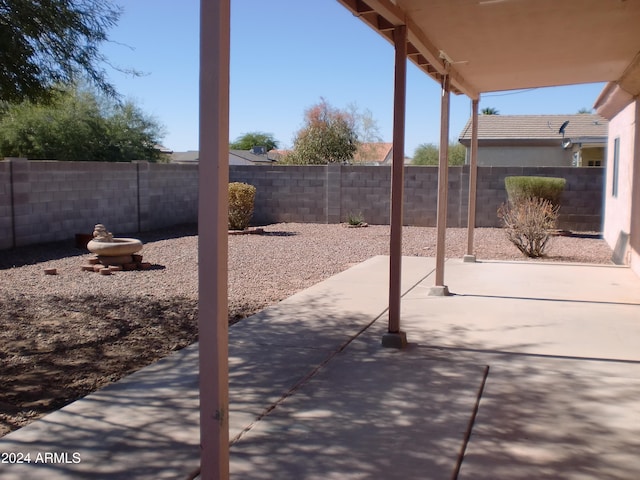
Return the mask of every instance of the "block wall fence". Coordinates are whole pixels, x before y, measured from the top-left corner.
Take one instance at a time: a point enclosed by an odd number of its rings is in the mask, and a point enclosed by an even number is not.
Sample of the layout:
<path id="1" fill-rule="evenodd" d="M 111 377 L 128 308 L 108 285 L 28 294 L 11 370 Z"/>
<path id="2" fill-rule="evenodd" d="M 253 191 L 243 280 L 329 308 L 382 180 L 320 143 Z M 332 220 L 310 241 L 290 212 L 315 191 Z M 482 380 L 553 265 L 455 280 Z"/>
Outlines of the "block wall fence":
<path id="1" fill-rule="evenodd" d="M 257 188 L 254 218 L 256 224 L 287 222 L 337 223 L 347 221 L 349 214 L 362 214 L 366 222 L 373 224 L 389 224 L 390 214 L 391 169 L 387 166 L 352 166 L 331 165 L 327 166 L 231 166 L 230 181 L 250 183 Z M 559 228 L 577 231 L 601 231 L 602 224 L 604 168 L 547 167 L 478 167 L 476 227 L 502 227 L 496 211 L 507 199 L 504 181 L 506 176 L 527 175 L 565 178 L 567 182 L 561 203 Z M 405 225 L 432 227 L 436 225 L 438 167 L 406 166 L 404 173 L 404 202 L 403 217 Z M 447 227 L 467 227 L 468 203 L 469 166 L 449 167 L 447 218 Z"/>
<path id="2" fill-rule="evenodd" d="M 95 224 L 102 223 L 111 231 L 120 236 L 187 223 L 196 223 L 198 218 L 198 165 L 173 164 L 31 161 L 23 159 L 6 159 L 0 162 L 0 249 L 71 239 L 78 233 L 91 233 Z M 229 180 L 250 183 L 257 188 L 253 223 L 257 225 L 284 222 L 337 223 L 346 221 L 350 214 L 361 214 L 369 224 L 389 224 L 391 168 L 387 166 L 329 166 L 230 166 Z M 497 209 L 506 199 L 504 177 L 515 175 L 558 176 L 568 180 L 563 197 L 559 227 L 577 231 L 600 231 L 602 223 L 604 169 L 598 168 L 545 167 L 478 167 L 476 227 L 498 227 Z M 405 170 L 404 225 L 436 226 L 437 167 L 407 166 Z M 469 167 L 449 167 L 448 227 L 467 227 Z"/>

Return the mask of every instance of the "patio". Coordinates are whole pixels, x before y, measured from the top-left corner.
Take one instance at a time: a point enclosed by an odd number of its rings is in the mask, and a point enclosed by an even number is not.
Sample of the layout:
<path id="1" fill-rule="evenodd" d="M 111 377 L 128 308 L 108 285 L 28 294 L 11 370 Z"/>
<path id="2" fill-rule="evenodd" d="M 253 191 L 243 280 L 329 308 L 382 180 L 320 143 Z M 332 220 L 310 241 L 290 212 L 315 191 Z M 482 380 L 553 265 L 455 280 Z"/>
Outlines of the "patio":
<path id="1" fill-rule="evenodd" d="M 630 479 L 639 475 L 640 399 L 640 279 L 625 267 L 513 262 L 465 262 L 447 259 L 447 281 L 453 297 L 429 297 L 436 259 L 404 257 L 402 273 L 402 324 L 410 345 L 402 350 L 381 348 L 381 337 L 387 330 L 388 257 L 378 255 L 229 328 L 231 474 L 233 478 L 262 479 L 391 478 L 464 479 L 503 478 Z M 185 478 L 199 466 L 198 345 L 194 345 L 0 439 L 0 452 L 31 452 L 32 464 L 0 464 L 2 479 L 141 478 Z M 69 463 L 33 463 L 38 454 L 68 452 Z M 76 451 L 82 461 L 71 462 Z"/>

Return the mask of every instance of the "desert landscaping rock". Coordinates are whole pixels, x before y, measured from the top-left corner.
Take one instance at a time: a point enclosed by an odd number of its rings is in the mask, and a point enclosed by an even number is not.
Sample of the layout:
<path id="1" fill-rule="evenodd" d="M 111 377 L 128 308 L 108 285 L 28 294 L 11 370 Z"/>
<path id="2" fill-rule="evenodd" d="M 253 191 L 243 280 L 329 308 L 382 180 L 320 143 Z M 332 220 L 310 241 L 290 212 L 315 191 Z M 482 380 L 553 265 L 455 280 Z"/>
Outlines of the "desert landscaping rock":
<path id="1" fill-rule="evenodd" d="M 174 350 L 183 348 L 197 340 L 198 268 L 198 240 L 195 227 L 188 226 L 135 235 L 143 241 L 145 261 L 150 269 L 139 269 L 136 263 L 124 264 L 124 272 L 105 278 L 96 274 L 82 274 L 79 269 L 89 265 L 95 257 L 87 251 L 75 248 L 74 241 L 0 251 L 0 377 L 4 381 L 0 393 L 0 436 L 159 359 Z M 229 322 L 235 322 L 375 255 L 387 255 L 389 250 L 389 227 L 372 225 L 367 228 L 345 228 L 340 224 L 329 225 L 283 223 L 265 226 L 262 235 L 228 236 L 229 298 Z M 610 264 L 611 251 L 604 241 L 593 235 L 554 237 L 544 261 L 554 261 Z M 481 228 L 475 231 L 475 253 L 479 261 L 489 259 L 529 261 L 508 241 L 502 230 Z M 423 227 L 403 227 L 403 255 L 435 256 L 436 229 Z M 446 247 L 448 258 L 463 258 L 467 242 L 467 229 L 448 229 Z M 55 278 L 43 276 L 44 266 L 58 270 Z"/>

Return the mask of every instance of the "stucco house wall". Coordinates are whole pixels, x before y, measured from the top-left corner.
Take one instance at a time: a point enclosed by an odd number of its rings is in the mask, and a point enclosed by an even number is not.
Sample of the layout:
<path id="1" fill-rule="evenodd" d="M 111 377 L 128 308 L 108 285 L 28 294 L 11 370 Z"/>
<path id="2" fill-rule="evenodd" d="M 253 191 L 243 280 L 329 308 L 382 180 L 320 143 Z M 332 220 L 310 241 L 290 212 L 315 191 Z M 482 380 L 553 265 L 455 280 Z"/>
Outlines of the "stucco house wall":
<path id="1" fill-rule="evenodd" d="M 563 149 L 559 145 L 553 146 L 483 146 L 478 149 L 478 166 L 497 166 L 501 167 L 512 166 L 522 167 L 529 166 L 569 167 L 572 166 L 572 151 Z"/>
<path id="2" fill-rule="evenodd" d="M 636 99 L 628 101 L 623 93 L 605 89 L 596 105 L 600 104 L 599 110 L 609 118 L 609 136 L 607 154 L 607 165 L 605 183 L 605 217 L 603 229 L 604 239 L 614 251 L 614 258 L 618 263 L 627 264 L 640 276 L 640 101 Z"/>

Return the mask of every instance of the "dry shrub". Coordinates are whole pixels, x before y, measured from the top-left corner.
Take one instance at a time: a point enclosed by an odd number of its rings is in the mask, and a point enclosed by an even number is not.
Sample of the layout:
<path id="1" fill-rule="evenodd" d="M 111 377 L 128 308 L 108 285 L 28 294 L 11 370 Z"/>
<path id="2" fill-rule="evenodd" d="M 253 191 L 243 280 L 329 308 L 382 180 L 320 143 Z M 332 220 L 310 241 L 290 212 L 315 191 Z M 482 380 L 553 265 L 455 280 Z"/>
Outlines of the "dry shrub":
<path id="1" fill-rule="evenodd" d="M 531 197 L 506 205 L 502 205 L 498 210 L 498 216 L 503 220 L 509 240 L 525 255 L 532 258 L 537 258 L 543 256 L 550 238 L 550 233 L 556 226 L 559 207 L 554 205 L 548 200 L 535 197 Z"/>
<path id="2" fill-rule="evenodd" d="M 256 189 L 254 186 L 245 183 L 233 182 L 229 184 L 229 201 L 228 228 L 231 230 L 243 230 L 247 228 L 253 214 Z"/>

